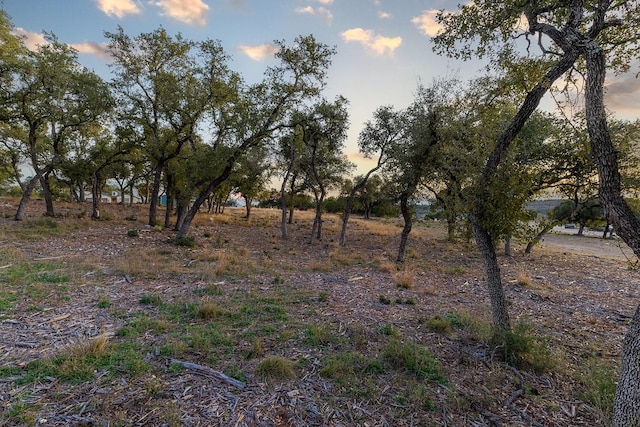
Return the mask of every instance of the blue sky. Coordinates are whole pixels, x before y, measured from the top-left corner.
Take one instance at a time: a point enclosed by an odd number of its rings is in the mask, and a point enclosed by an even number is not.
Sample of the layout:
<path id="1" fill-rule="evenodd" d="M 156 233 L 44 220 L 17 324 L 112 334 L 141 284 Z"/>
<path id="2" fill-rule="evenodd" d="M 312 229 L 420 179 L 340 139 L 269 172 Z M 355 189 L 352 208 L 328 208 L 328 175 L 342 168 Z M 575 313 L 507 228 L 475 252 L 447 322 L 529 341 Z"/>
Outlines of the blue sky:
<path id="1" fill-rule="evenodd" d="M 428 85 L 434 78 L 455 75 L 465 80 L 481 74 L 481 65 L 476 62 L 459 62 L 433 54 L 430 38 L 437 30 L 432 15 L 439 9 L 455 10 L 459 1 L 437 0 L 426 1 L 414 0 L 4 0 L 3 4 L 18 32 L 26 36 L 30 44 L 42 42 L 42 31 L 52 32 L 63 42 L 70 44 L 80 51 L 80 62 L 109 80 L 104 31 L 115 32 L 119 24 L 131 37 L 163 27 L 171 34 L 180 33 L 191 40 L 218 39 L 232 58 L 230 65 L 250 82 L 259 80 L 266 67 L 272 64 L 273 40 L 282 40 L 290 44 L 298 35 L 313 34 L 318 41 L 338 48 L 330 71 L 327 98 L 343 94 L 350 102 L 351 126 L 345 152 L 353 160 L 357 160 L 357 137 L 363 124 L 380 105 L 390 105 L 403 109 L 410 104 L 419 79 Z M 638 118 L 640 110 L 640 86 L 634 74 L 610 79 L 607 104 L 625 118 Z M 366 165 L 360 161 L 362 173 Z"/>

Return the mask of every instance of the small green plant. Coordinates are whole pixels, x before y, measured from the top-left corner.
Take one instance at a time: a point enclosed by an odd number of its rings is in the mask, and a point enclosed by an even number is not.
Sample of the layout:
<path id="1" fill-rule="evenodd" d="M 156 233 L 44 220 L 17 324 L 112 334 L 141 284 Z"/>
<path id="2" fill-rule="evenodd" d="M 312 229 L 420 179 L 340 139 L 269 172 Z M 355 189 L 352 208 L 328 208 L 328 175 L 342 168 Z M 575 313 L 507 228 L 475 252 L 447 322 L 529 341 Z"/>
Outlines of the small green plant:
<path id="1" fill-rule="evenodd" d="M 228 377 L 234 378 L 240 381 L 244 382 L 248 381 L 246 376 L 240 367 L 236 365 L 232 365 L 232 366 L 227 367 L 224 372 Z"/>
<path id="2" fill-rule="evenodd" d="M 205 238 L 209 238 L 213 236 L 212 235 L 211 233 L 207 231 L 208 232 L 204 232 L 203 235 Z"/>
<path id="3" fill-rule="evenodd" d="M 164 228 L 162 225 L 158 224 L 157 224 L 153 226 L 154 230 L 161 232 L 165 229 Z"/>
<path id="4" fill-rule="evenodd" d="M 138 237 L 139 235 L 139 231 L 136 229 L 129 229 L 127 233 L 128 236 L 131 237 Z"/>
<path id="5" fill-rule="evenodd" d="M 272 380 L 285 380 L 294 378 L 296 374 L 294 364 L 291 360 L 278 356 L 272 356 L 274 357 L 269 357 L 260 362 L 257 367 L 256 372 L 261 378 Z"/>
<path id="6" fill-rule="evenodd" d="M 102 295 L 99 300 L 97 306 L 99 308 L 108 308 L 112 305 L 108 296 Z"/>
<path id="7" fill-rule="evenodd" d="M 192 248 L 195 247 L 195 238 L 192 236 L 183 236 L 181 237 L 176 237 L 173 242 L 175 245 L 179 246 Z"/>
<path id="8" fill-rule="evenodd" d="M 139 299 L 139 303 L 143 305 L 150 305 L 155 306 L 157 307 L 162 305 L 162 300 L 160 296 L 156 295 L 149 294 L 145 294 Z"/>
<path id="9" fill-rule="evenodd" d="M 318 347 L 319 346 L 324 346 L 336 341 L 336 338 L 332 335 L 328 326 L 324 325 L 312 325 L 304 330 L 305 336 L 305 341 L 310 345 Z"/>
<path id="10" fill-rule="evenodd" d="M 384 347 L 382 354 L 383 358 L 394 368 L 399 369 L 404 369 L 413 374 L 418 378 L 432 381 L 445 384 L 446 380 L 442 373 L 440 364 L 433 356 L 429 350 L 422 346 L 411 343 L 403 343 L 397 340 L 393 340 Z"/>
<path id="11" fill-rule="evenodd" d="M 578 375 L 578 379 L 581 384 L 579 388 L 579 392 L 580 398 L 593 407 L 599 412 L 602 419 L 610 419 L 612 411 L 616 388 L 617 374 L 617 370 L 610 364 L 594 357 L 589 359 L 582 365 L 581 370 Z"/>
<path id="12" fill-rule="evenodd" d="M 137 221 L 137 216 L 134 214 L 129 214 L 131 215 L 127 215 L 125 218 L 126 221 Z"/>
<path id="13" fill-rule="evenodd" d="M 551 353 L 543 339 L 532 334 L 530 326 L 523 322 L 519 322 L 512 330 L 504 330 L 494 331 L 490 344 L 494 346 L 496 354 L 500 355 L 504 361 L 517 367 L 522 368 L 531 367 L 536 373 L 541 373 L 547 370 L 552 364 Z"/>
<path id="14" fill-rule="evenodd" d="M 428 329 L 433 332 L 440 333 L 449 334 L 452 330 L 452 326 L 450 321 L 446 318 L 437 315 L 433 317 L 428 319 L 424 323 L 427 328 Z"/>
<path id="15" fill-rule="evenodd" d="M 321 291 L 318 296 L 318 301 L 321 302 L 327 302 L 329 298 L 329 293 L 326 291 Z"/>
<path id="16" fill-rule="evenodd" d="M 385 324 L 379 329 L 379 333 L 382 335 L 387 336 L 391 336 L 395 337 L 399 335 L 397 331 L 393 328 L 393 326 L 389 324 Z"/>
<path id="17" fill-rule="evenodd" d="M 380 295 L 379 298 L 379 302 L 385 305 L 389 305 L 391 304 L 391 300 L 387 297 L 384 295 Z"/>

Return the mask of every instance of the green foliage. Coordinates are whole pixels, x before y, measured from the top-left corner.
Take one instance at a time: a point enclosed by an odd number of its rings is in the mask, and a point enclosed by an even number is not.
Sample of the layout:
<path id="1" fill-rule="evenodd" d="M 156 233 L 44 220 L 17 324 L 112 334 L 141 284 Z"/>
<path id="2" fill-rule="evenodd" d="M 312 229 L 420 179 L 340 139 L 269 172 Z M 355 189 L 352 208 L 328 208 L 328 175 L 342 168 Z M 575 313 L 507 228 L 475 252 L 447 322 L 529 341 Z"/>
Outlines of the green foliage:
<path id="1" fill-rule="evenodd" d="M 138 237 L 139 235 L 139 233 L 137 229 L 129 229 L 127 233 L 128 236 L 131 237 Z"/>

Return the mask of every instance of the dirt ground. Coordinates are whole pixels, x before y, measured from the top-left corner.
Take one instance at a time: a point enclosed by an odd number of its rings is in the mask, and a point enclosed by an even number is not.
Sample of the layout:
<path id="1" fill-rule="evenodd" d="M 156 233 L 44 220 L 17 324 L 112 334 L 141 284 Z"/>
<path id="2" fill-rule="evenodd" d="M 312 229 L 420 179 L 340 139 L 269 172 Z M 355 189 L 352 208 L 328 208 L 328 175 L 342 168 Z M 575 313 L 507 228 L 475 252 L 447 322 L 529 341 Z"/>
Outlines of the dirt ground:
<path id="1" fill-rule="evenodd" d="M 394 371 L 381 375 L 379 393 L 371 397 L 347 394 L 331 380 L 319 374 L 328 356 L 344 350 L 333 346 L 311 349 L 295 338 L 285 342 L 263 338 L 263 353 L 310 361 L 294 380 L 272 383 L 258 378 L 255 360 L 221 360 L 216 372 L 232 361 L 246 373 L 245 387 L 241 389 L 197 372 L 174 372 L 153 353 L 147 359 L 157 369 L 138 378 L 110 377 L 97 371 L 95 381 L 72 385 L 51 377 L 23 385 L 15 375 L 0 379 L 0 403 L 6 425 L 24 425 L 12 414 L 19 404 L 32 408 L 32 425 L 339 426 L 498 426 L 606 426 L 605 414 L 585 397 L 583 376 L 592 362 L 617 368 L 628 321 L 639 301 L 639 278 L 629 250 L 617 240 L 551 234 L 527 257 L 516 244 L 514 257 L 499 256 L 513 323 L 527 322 L 547 343 L 553 362 L 543 373 L 511 368 L 494 357 L 496 349 L 465 334 L 443 334 L 425 327 L 425 320 L 451 312 L 464 313 L 488 324 L 491 315 L 480 257 L 472 243 L 446 243 L 440 224 L 422 223 L 411 236 L 405 271 L 411 275 L 411 286 L 399 287 L 396 273 L 384 267 L 393 261 L 401 228 L 394 221 L 377 228 L 364 221 L 353 220 L 346 249 L 337 247 L 338 218 L 327 217 L 324 239 L 309 245 L 310 221 L 301 214 L 290 230 L 290 239 L 281 241 L 277 212 L 255 212 L 250 225 L 242 219 L 243 209 L 228 209 L 223 216 L 201 215 L 191 233 L 197 237 L 195 250 L 171 246 L 172 231 L 158 231 L 144 225 L 144 208 L 107 207 L 108 222 L 77 218 L 84 208 L 71 205 L 60 210 L 59 222 L 65 233 L 28 233 L 40 219 L 37 202 L 27 220 L 19 224 L 11 220 L 13 201 L 1 202 L 0 243 L 18 259 L 49 260 L 82 267 L 82 276 L 75 276 L 69 299 L 18 300 L 13 308 L 0 312 L 0 367 L 24 367 L 28 362 L 49 357 L 77 342 L 79 338 L 107 334 L 117 341 L 117 331 L 131 323 L 141 309 L 139 300 L 152 292 L 167 300 L 178 300 L 214 283 L 225 295 L 305 292 L 314 297 L 286 308 L 292 323 L 325 324 L 353 345 L 355 331 L 361 331 L 359 352 L 374 354 L 384 338 L 375 332 L 390 324 L 402 339 L 428 347 L 441 364 L 447 384 L 429 387 L 430 410 L 409 407 L 397 397 L 406 391 L 396 389 L 402 375 Z M 187 267 L 203 265 L 203 250 L 215 254 L 220 244 L 245 258 L 246 265 L 230 275 L 194 274 Z M 189 351 L 182 355 L 200 366 L 207 365 L 204 355 Z M 127 259 L 144 252 L 157 258 L 141 258 L 147 266 L 127 264 Z M 140 338 L 145 343 L 166 338 L 150 333 Z M 138 239 L 126 237 L 132 227 L 141 231 Z M 100 299 L 108 296 L 110 308 L 100 308 Z M 164 271 L 172 261 L 180 271 Z M 124 220 L 136 213 L 137 222 Z M 387 295 L 392 304 L 380 303 Z"/>

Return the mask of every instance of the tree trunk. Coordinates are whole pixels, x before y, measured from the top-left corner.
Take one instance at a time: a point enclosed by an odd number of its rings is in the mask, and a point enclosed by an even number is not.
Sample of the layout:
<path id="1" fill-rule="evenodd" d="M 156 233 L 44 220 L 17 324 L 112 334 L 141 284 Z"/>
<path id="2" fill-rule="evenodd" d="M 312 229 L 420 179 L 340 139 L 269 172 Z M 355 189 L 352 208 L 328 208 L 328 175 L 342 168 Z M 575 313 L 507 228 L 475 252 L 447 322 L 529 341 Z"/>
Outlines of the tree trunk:
<path id="1" fill-rule="evenodd" d="M 619 173 L 617 152 L 612 142 L 607 123 L 604 105 L 604 81 L 606 73 L 604 52 L 594 42 L 583 47 L 587 68 L 587 72 L 585 97 L 586 105 L 585 111 L 593 158 L 598 170 L 600 187 L 600 200 L 604 209 L 604 217 L 612 223 L 617 233 L 627 245 L 632 248 L 636 256 L 640 257 L 640 222 L 623 198 L 621 188 L 621 178 Z M 640 426 L 640 305 L 630 324 L 625 340 L 613 410 L 612 427 L 621 427 Z"/>
<path id="2" fill-rule="evenodd" d="M 409 208 L 408 203 L 408 199 L 403 196 L 400 203 L 401 205 L 401 211 L 404 221 L 404 226 L 401 235 L 400 243 L 397 256 L 396 263 L 403 263 L 405 258 L 408 237 L 411 231 L 412 227 L 412 215 Z"/>
<path id="3" fill-rule="evenodd" d="M 525 250 L 525 254 L 529 254 L 531 253 L 534 246 L 539 243 L 546 234 L 552 227 L 544 227 L 527 245 Z"/>
<path id="4" fill-rule="evenodd" d="M 511 246 L 512 240 L 512 236 L 506 236 L 505 239 L 505 256 L 511 257 L 512 255 L 512 244 Z"/>
<path id="5" fill-rule="evenodd" d="M 156 225 L 156 217 L 159 200 L 161 182 L 162 174 L 164 166 L 164 162 L 158 162 L 154 171 L 154 174 L 152 191 L 149 202 L 150 202 L 149 211 L 148 224 L 152 227 Z"/>
<path id="6" fill-rule="evenodd" d="M 250 218 L 251 210 L 251 205 L 252 201 L 250 197 L 243 195 L 243 199 L 245 200 L 246 216 L 244 217 L 248 220 Z"/>
<path id="7" fill-rule="evenodd" d="M 288 239 L 287 224 L 287 209 L 286 186 L 286 181 L 290 175 L 288 171 L 281 186 L 280 196 L 281 210 L 281 238 L 284 240 Z"/>
<path id="8" fill-rule="evenodd" d="M 53 203 L 53 199 L 49 183 L 49 177 L 48 172 L 41 176 L 40 181 L 41 186 L 43 194 L 45 201 L 46 210 L 45 215 L 50 217 L 54 217 L 55 215 L 54 207 Z"/>
<path id="9" fill-rule="evenodd" d="M 344 210 L 342 226 L 339 243 L 339 245 L 343 247 L 346 246 L 346 237 L 347 227 L 351 212 L 353 208 L 353 203 L 355 196 L 355 190 L 354 192 L 355 186 L 350 193 L 349 197 L 347 198 L 345 210 Z"/>
<path id="10" fill-rule="evenodd" d="M 13 220 L 20 221 L 24 219 L 24 211 L 32 193 L 39 181 L 39 177 L 40 176 L 36 175 L 28 181 L 29 182 L 25 185 L 25 189 L 22 193 L 18 208 Z"/>
<path id="11" fill-rule="evenodd" d="M 100 219 L 100 203 L 101 199 L 100 182 L 100 176 L 97 172 L 93 174 L 92 185 L 92 211 L 91 218 L 95 220 Z"/>
<path id="12" fill-rule="evenodd" d="M 483 262 L 491 304 L 492 318 L 493 328 L 499 331 L 510 330 L 510 320 L 508 312 L 508 308 L 501 280 L 500 268 L 497 259 L 495 245 L 492 238 L 487 230 L 478 222 L 477 218 L 472 217 L 471 221 L 474 238 L 483 258 Z"/>
<path id="13" fill-rule="evenodd" d="M 579 228 L 577 234 L 577 236 L 583 236 L 584 234 L 585 224 L 583 223 L 579 223 Z"/>

